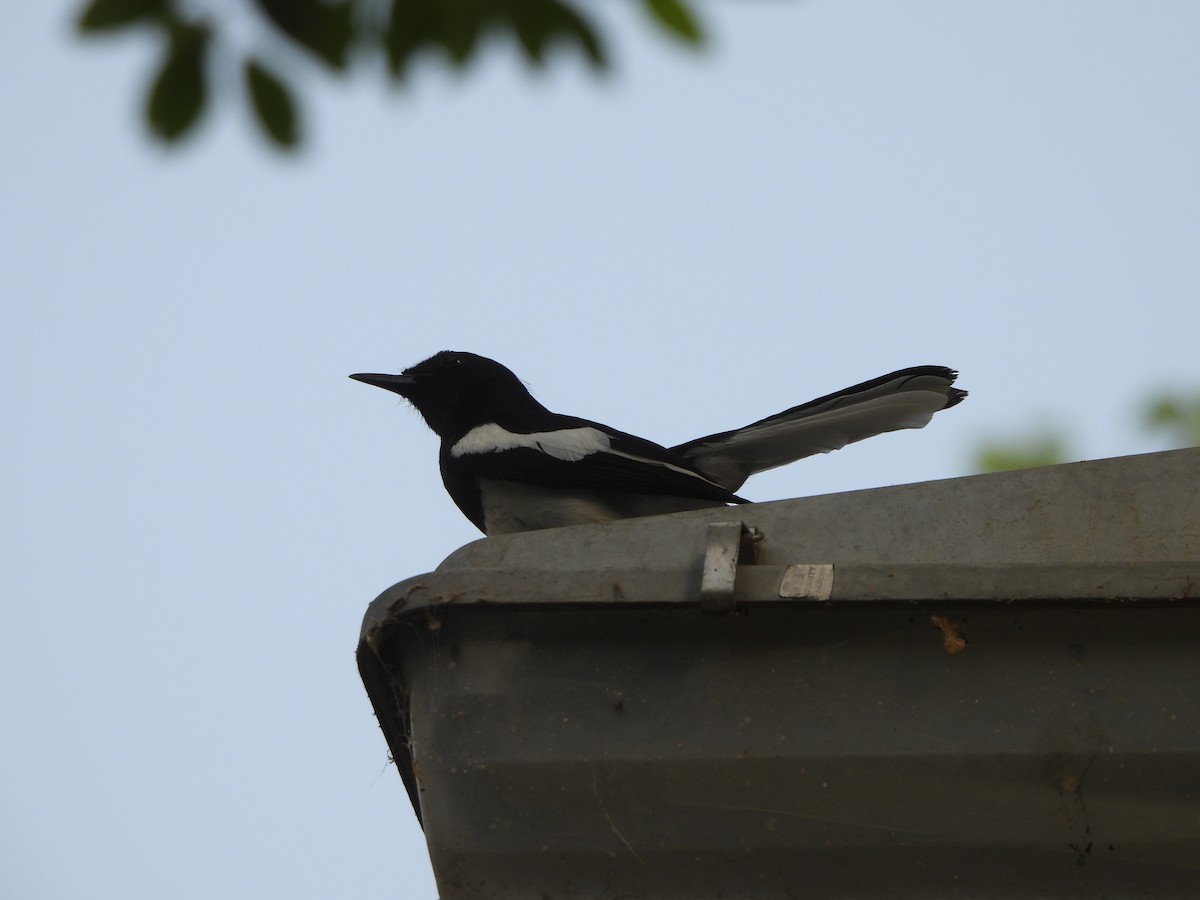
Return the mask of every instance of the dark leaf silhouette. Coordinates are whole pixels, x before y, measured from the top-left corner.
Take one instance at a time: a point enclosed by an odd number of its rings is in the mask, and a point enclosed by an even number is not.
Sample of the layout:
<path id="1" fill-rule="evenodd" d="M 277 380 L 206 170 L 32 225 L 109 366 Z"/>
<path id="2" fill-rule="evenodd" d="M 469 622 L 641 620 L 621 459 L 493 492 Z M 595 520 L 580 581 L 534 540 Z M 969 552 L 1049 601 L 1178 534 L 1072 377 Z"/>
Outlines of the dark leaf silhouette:
<path id="1" fill-rule="evenodd" d="M 172 143 L 190 132 L 206 108 L 208 68 L 213 67 L 215 82 L 228 85 L 235 75 L 226 70 L 231 62 L 242 65 L 241 75 L 259 123 L 271 140 L 283 148 L 300 143 L 299 108 L 291 85 L 298 83 L 292 72 L 271 71 L 236 47 L 229 47 L 230 20 L 248 6 L 259 12 L 260 24 L 336 72 L 346 71 L 352 59 L 367 58 L 371 49 L 384 53 L 392 79 L 403 80 L 421 54 L 430 52 L 463 69 L 478 57 L 484 45 L 515 47 L 530 66 L 544 67 L 553 53 L 582 60 L 594 71 L 605 71 L 609 56 L 604 36 L 593 19 L 593 9 L 581 0 L 378 0 L 252 0 L 251 4 L 217 5 L 201 22 L 189 20 L 182 0 L 86 0 L 76 21 L 80 32 L 91 37 L 141 23 L 151 25 L 168 41 L 168 51 L 149 87 L 145 114 L 153 134 Z M 704 39 L 687 0 L 643 0 L 658 25 L 690 46 L 698 46 Z"/>
<path id="2" fill-rule="evenodd" d="M 155 134 L 168 141 L 174 141 L 181 137 L 194 125 L 204 108 L 206 97 L 206 79 L 205 66 L 208 35 L 203 28 L 192 25 L 177 25 L 172 31 L 167 56 L 151 87 L 146 110 L 147 121 Z"/>
<path id="3" fill-rule="evenodd" d="M 326 3 L 319 0 L 254 0 L 257 7 L 283 32 L 295 42 L 336 69 L 344 69 L 352 33 L 352 4 L 347 0 L 337 3 Z"/>
<path id="4" fill-rule="evenodd" d="M 298 119 L 295 102 L 287 85 L 256 60 L 248 59 L 245 65 L 245 81 L 255 114 L 264 131 L 274 142 L 282 147 L 293 147 L 298 141 Z"/>
<path id="5" fill-rule="evenodd" d="M 689 44 L 697 45 L 703 42 L 703 33 L 691 9 L 681 0 L 646 0 L 646 5 L 650 13 L 659 24 L 672 35 Z"/>
<path id="6" fill-rule="evenodd" d="M 123 28 L 163 12 L 165 8 L 165 0 L 93 0 L 82 12 L 77 21 L 77 27 L 84 32 L 97 32 Z"/>

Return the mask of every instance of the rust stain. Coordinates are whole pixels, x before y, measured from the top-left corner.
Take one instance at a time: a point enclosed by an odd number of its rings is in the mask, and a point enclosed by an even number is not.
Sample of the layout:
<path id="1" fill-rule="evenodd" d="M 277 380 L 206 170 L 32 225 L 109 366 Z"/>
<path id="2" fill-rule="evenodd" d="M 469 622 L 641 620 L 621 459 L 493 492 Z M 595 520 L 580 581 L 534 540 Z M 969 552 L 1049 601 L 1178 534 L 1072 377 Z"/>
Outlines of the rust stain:
<path id="1" fill-rule="evenodd" d="M 944 649 L 949 654 L 955 654 L 965 649 L 967 645 L 967 641 L 958 628 L 947 616 L 930 616 L 931 623 L 942 632 Z"/>
<path id="2" fill-rule="evenodd" d="M 414 593 L 421 590 L 428 590 L 428 586 L 423 583 L 416 583 L 411 586 L 399 597 L 388 606 L 389 613 L 395 613 L 407 604 Z"/>

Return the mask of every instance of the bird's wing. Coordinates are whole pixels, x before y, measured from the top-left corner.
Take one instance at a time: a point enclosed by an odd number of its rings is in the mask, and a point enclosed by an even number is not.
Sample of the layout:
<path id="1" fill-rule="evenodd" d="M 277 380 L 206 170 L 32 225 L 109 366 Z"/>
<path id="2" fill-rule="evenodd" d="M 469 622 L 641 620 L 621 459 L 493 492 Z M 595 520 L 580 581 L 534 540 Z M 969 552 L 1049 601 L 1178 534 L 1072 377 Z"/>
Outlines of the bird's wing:
<path id="1" fill-rule="evenodd" d="M 495 423 L 477 426 L 449 447 L 450 463 L 479 477 L 509 481 L 557 489 L 673 496 L 739 504 L 744 501 L 696 470 L 690 463 L 657 444 L 591 422 L 562 416 L 554 429 L 534 432 L 511 431 Z"/>
<path id="2" fill-rule="evenodd" d="M 847 444 L 882 433 L 925 426 L 937 411 L 961 402 L 967 392 L 952 387 L 958 373 L 946 367 L 922 366 L 897 371 L 802 404 L 738 429 L 703 437 L 670 449 L 729 491 L 736 491 L 751 475 L 815 454 L 839 449 Z"/>

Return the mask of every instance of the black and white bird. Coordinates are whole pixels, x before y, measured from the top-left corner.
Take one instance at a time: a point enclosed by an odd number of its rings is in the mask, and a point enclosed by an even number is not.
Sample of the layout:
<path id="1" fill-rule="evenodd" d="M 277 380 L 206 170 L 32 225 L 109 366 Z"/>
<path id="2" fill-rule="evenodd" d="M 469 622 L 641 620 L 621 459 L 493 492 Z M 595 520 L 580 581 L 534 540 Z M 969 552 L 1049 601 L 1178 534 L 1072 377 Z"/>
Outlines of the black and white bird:
<path id="1" fill-rule="evenodd" d="M 882 433 L 925 426 L 937 411 L 960 403 L 968 394 L 952 386 L 958 373 L 940 366 L 920 366 L 900 370 L 819 398 L 736 429 L 668 448 L 587 419 L 553 413 L 537 401 L 510 369 L 490 359 L 466 352 L 444 351 L 398 374 L 356 374 L 349 377 L 397 393 L 411 403 L 441 440 L 439 459 L 444 486 L 458 507 L 484 534 L 492 535 L 750 502 L 733 493 L 753 474 Z"/>

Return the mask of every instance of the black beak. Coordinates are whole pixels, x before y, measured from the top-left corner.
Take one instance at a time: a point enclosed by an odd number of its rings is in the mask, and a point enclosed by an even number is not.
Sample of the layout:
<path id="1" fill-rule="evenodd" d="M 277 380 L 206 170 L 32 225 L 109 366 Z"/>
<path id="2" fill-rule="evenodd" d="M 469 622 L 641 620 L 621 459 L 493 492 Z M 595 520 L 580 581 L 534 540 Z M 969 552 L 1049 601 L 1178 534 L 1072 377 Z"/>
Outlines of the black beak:
<path id="1" fill-rule="evenodd" d="M 415 384 L 415 380 L 412 376 L 403 374 L 396 375 L 364 373 L 350 375 L 349 378 L 394 392 L 403 396 L 407 387 Z"/>

